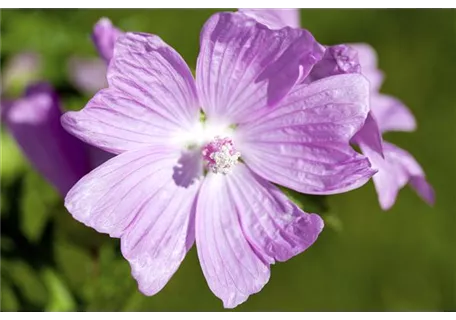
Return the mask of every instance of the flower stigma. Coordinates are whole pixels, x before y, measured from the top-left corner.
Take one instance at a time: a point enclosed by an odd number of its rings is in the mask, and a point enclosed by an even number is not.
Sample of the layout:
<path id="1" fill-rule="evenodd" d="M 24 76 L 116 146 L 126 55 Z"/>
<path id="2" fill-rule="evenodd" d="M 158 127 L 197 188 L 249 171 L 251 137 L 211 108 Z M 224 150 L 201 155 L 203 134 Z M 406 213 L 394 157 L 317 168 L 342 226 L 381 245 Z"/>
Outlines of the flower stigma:
<path id="1" fill-rule="evenodd" d="M 230 173 L 233 167 L 239 162 L 240 152 L 238 152 L 234 146 L 232 139 L 227 137 L 221 138 L 220 136 L 216 136 L 213 140 L 206 144 L 202 149 L 202 156 L 208 170 L 212 171 L 214 173 L 219 173 L 226 174 Z"/>

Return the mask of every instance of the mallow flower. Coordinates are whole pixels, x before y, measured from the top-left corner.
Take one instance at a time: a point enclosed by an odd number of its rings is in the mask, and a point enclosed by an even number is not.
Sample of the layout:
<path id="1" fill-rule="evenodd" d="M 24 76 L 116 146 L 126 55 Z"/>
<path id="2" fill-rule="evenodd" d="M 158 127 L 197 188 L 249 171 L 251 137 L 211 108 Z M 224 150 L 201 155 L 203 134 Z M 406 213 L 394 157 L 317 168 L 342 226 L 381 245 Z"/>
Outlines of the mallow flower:
<path id="1" fill-rule="evenodd" d="M 385 210 L 390 209 L 395 202 L 399 190 L 409 183 L 428 204 L 434 204 L 434 190 L 426 180 L 424 171 L 411 154 L 395 145 L 382 140 L 381 134 L 388 131 L 413 131 L 416 127 L 416 122 L 414 116 L 404 104 L 396 98 L 379 92 L 384 76 L 377 66 L 377 56 L 373 48 L 366 44 L 351 44 L 349 45 L 338 45 L 326 47 L 323 59 L 318 62 L 303 81 L 307 83 L 336 74 L 361 73 L 370 81 L 370 112 L 362 129 L 354 138 L 353 142 L 358 144 L 363 154 L 367 156 L 378 173 L 373 176 L 373 180 L 378 196 L 381 208 Z M 251 17 L 273 29 L 281 28 L 287 26 L 299 28 L 299 9 L 239 9 L 239 11 Z"/>
<path id="2" fill-rule="evenodd" d="M 86 144 L 68 133 L 62 126 L 60 120 L 62 112 L 58 95 L 49 84 L 43 82 L 33 84 L 28 86 L 24 95 L 17 100 L 2 101 L 2 119 L 11 135 L 16 141 L 24 154 L 32 165 L 64 196 L 77 181 L 101 163 L 108 159 L 111 155 L 92 146 Z"/>
<path id="3" fill-rule="evenodd" d="M 374 172 L 368 160 L 351 148 L 349 141 L 364 123 L 368 110 L 369 89 L 367 80 L 359 74 L 336 75 L 303 86 L 298 83 L 321 57 L 318 46 L 309 31 L 289 28 L 271 30 L 245 15 L 237 13 L 219 13 L 212 16 L 202 28 L 195 78 L 181 56 L 157 36 L 144 33 L 127 33 L 117 38 L 107 73 L 109 87 L 98 92 L 81 111 L 65 113 L 60 120 L 68 131 L 84 141 L 117 155 L 82 178 L 66 195 L 65 205 L 74 218 L 98 231 L 120 239 L 122 255 L 128 260 L 141 292 L 147 295 L 156 294 L 165 286 L 195 242 L 200 263 L 209 287 L 228 309 L 245 301 L 249 295 L 259 292 L 269 279 L 270 265 L 277 261 L 285 261 L 302 252 L 314 243 L 323 227 L 323 220 L 317 215 L 304 212 L 278 189 L 277 184 L 305 193 L 318 194 L 331 194 L 349 191 L 366 183 Z"/>

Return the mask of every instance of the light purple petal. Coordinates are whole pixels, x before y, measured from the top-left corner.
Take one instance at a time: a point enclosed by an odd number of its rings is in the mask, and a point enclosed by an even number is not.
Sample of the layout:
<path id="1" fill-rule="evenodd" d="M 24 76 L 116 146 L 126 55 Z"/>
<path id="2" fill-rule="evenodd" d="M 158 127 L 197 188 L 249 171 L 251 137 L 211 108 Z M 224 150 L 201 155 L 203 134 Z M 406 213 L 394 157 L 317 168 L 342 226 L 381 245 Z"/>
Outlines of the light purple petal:
<path id="1" fill-rule="evenodd" d="M 73 85 L 79 90 L 85 93 L 94 94 L 99 90 L 108 86 L 107 82 L 106 77 L 107 68 L 105 63 L 101 59 L 97 58 L 93 59 L 76 57 L 71 57 L 68 62 L 68 68 L 69 78 Z"/>
<path id="2" fill-rule="evenodd" d="M 372 164 L 373 168 L 378 169 L 378 173 L 374 175 L 373 180 L 379 199 L 380 205 L 383 210 L 389 210 L 394 204 L 399 190 L 404 187 L 407 183 L 411 184 L 422 198 L 430 204 L 434 203 L 434 192 L 432 188 L 426 181 L 424 172 L 421 167 L 413 157 L 406 151 L 390 143 L 383 142 L 384 160 L 376 153 L 372 153 L 372 151 L 360 145 L 361 150 L 368 157 Z"/>
<path id="3" fill-rule="evenodd" d="M 272 29 L 280 29 L 284 27 L 300 28 L 300 14 L 299 9 L 290 8 L 284 9 L 254 9 L 240 8 L 239 11 L 245 14 Z"/>
<path id="4" fill-rule="evenodd" d="M 310 83 L 317 80 L 334 75 L 352 73 L 360 73 L 361 69 L 358 59 L 357 51 L 346 45 L 335 45 L 326 48 L 323 58 L 315 64 L 309 75 L 304 79 L 304 83 Z"/>
<path id="5" fill-rule="evenodd" d="M 314 64 L 322 55 L 321 49 L 311 34 L 307 30 L 286 28 L 274 31 L 240 13 L 219 13 L 212 16 L 204 26 L 201 35 L 201 48 L 197 63 L 197 86 L 202 108 L 209 118 L 223 119 L 231 123 L 240 123 L 248 121 L 250 116 L 260 110 L 276 105 L 291 89 L 300 77 L 307 75 Z"/>
<path id="6" fill-rule="evenodd" d="M 107 233 L 113 237 L 120 237 L 122 253 L 131 264 L 133 277 L 138 281 L 139 288 L 145 295 L 152 295 L 160 291 L 177 269 L 194 241 L 194 204 L 202 171 L 185 168 L 186 173 L 193 175 L 194 181 L 188 183 L 175 174 L 187 162 L 181 163 L 183 155 L 179 151 L 165 147 L 155 147 L 126 152 L 111 159 L 81 179 L 69 192 L 65 200 L 65 205 L 74 218 L 100 232 Z"/>
<path id="7" fill-rule="evenodd" d="M 364 43 L 359 43 L 355 44 L 348 44 L 358 52 L 358 58 L 361 65 L 361 71 L 364 76 L 369 80 L 371 87 L 371 92 L 378 92 L 382 84 L 384 77 L 383 72 L 378 69 L 377 54 L 373 48 L 369 45 Z"/>
<path id="8" fill-rule="evenodd" d="M 49 85 L 41 83 L 29 87 L 25 96 L 15 101 L 8 103 L 8 108 L 4 110 L 3 118 L 7 127 L 33 166 L 64 195 L 81 177 L 89 171 L 89 159 L 86 147 L 82 142 L 69 134 L 63 129 L 60 123 L 61 110 L 57 95 Z"/>
<path id="9" fill-rule="evenodd" d="M 243 213 L 237 205 L 243 205 L 235 202 L 230 194 L 229 185 L 224 175 L 209 173 L 203 181 L 198 197 L 196 220 L 196 243 L 200 262 L 206 279 L 210 288 L 216 296 L 223 300 L 225 308 L 233 308 L 247 300 L 249 295 L 259 292 L 268 281 L 270 274 L 269 267 L 255 252 L 245 237 L 239 219 Z"/>
<path id="10" fill-rule="evenodd" d="M 371 110 L 380 128 L 381 132 L 392 131 L 412 131 L 416 129 L 416 122 L 414 117 L 410 110 L 399 100 L 393 97 L 383 94 L 371 94 Z"/>
<path id="11" fill-rule="evenodd" d="M 226 177 L 229 194 L 235 204 L 244 235 L 257 254 L 268 264 L 272 264 L 276 261 L 285 261 L 302 252 L 312 245 L 316 240 L 324 225 L 323 221 L 317 214 L 307 214 L 290 201 L 277 187 L 252 173 L 245 165 L 239 165 L 233 172 Z"/>
<path id="12" fill-rule="evenodd" d="M 348 143 L 363 124 L 367 116 L 368 108 L 369 85 L 363 76 L 356 74 L 348 74 L 329 77 L 309 84 L 296 87 L 283 103 L 270 113 L 263 115 L 254 122 L 238 127 L 236 141 L 239 141 L 238 149 L 247 165 L 259 175 L 268 180 L 304 193 L 317 194 L 331 194 L 345 192 L 359 187 L 368 181 L 374 172 L 371 168 L 367 158 L 355 152 Z"/>
<path id="13" fill-rule="evenodd" d="M 368 148 L 374 152 L 378 153 L 383 158 L 383 150 L 382 141 L 383 141 L 379 127 L 377 122 L 373 116 L 371 112 L 373 111 L 369 112 L 365 122 L 363 126 L 355 135 L 351 141 L 359 145 L 363 144 L 365 148 Z"/>
<path id="14" fill-rule="evenodd" d="M 91 99 L 85 108 L 78 112 L 68 112 L 62 118 L 62 123 L 67 130 L 84 141 L 112 153 L 118 153 L 151 145 L 160 145 L 174 142 L 176 137 L 192 129 L 199 117 L 199 112 L 195 86 L 190 70 L 181 56 L 158 37 L 152 35 L 136 33 L 128 33 L 117 41 L 115 53 L 108 70 L 108 76 L 109 88 L 102 90 Z"/>
<path id="15" fill-rule="evenodd" d="M 244 164 L 239 164 L 231 173 L 225 176 L 209 174 L 203 183 L 198 199 L 196 222 L 196 237 L 198 253 L 204 274 L 212 291 L 223 301 L 225 307 L 232 308 L 245 301 L 249 295 L 259 292 L 269 279 L 269 265 L 277 261 L 285 261 L 305 250 L 314 243 L 323 227 L 323 221 L 318 215 L 305 213 L 292 203 L 276 187 L 254 174 Z"/>
<path id="16" fill-rule="evenodd" d="M 107 18 L 101 18 L 95 25 L 92 34 L 92 39 L 95 45 L 100 56 L 108 65 L 113 55 L 114 48 L 117 38 L 123 34 L 120 30 L 113 26 L 112 22 Z"/>

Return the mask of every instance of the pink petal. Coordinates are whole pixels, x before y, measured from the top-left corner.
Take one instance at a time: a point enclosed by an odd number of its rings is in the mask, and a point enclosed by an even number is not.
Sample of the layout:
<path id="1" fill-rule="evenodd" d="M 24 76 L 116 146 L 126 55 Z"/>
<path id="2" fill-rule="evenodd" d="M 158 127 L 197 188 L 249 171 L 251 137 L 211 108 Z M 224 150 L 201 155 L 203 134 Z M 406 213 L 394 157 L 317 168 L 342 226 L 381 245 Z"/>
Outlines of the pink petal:
<path id="1" fill-rule="evenodd" d="M 360 147 L 364 154 L 368 157 L 372 164 L 373 168 L 378 169 L 378 173 L 374 175 L 373 180 L 379 199 L 380 204 L 383 210 L 389 210 L 394 204 L 399 190 L 404 187 L 407 183 L 411 184 L 422 198 L 430 204 L 434 203 L 434 192 L 432 188 L 426 181 L 424 172 L 421 167 L 413 157 L 406 151 L 390 143 L 383 142 L 383 149 L 385 158 L 383 159 L 376 154 L 365 148 L 361 145 Z"/>
<path id="2" fill-rule="evenodd" d="M 7 127 L 33 166 L 64 195 L 81 177 L 89 171 L 89 159 L 86 147 L 82 142 L 66 132 L 60 124 L 61 109 L 57 95 L 49 85 L 41 83 L 29 87 L 25 96 L 15 101 L 11 101 L 3 112 L 2 117 Z"/>
<path id="3" fill-rule="evenodd" d="M 225 307 L 232 308 L 247 300 L 248 296 L 257 292 L 269 281 L 269 265 L 277 261 L 284 261 L 300 253 L 313 244 L 323 227 L 323 222 L 318 215 L 305 213 L 286 198 L 276 187 L 254 174 L 244 164 L 240 164 L 227 176 L 208 174 L 201 188 L 198 200 L 196 222 L 196 239 L 199 258 L 206 278 L 211 289 L 224 303 Z"/>
<path id="4" fill-rule="evenodd" d="M 363 126 L 356 134 L 351 141 L 359 145 L 363 144 L 365 148 L 368 148 L 374 152 L 378 153 L 383 158 L 383 149 L 382 142 L 383 140 L 377 122 L 373 116 L 371 112 L 373 111 L 369 112 L 365 122 Z"/>
<path id="5" fill-rule="evenodd" d="M 372 92 L 378 92 L 382 84 L 384 76 L 382 71 L 378 70 L 377 54 L 375 50 L 370 45 L 363 43 L 359 43 L 355 44 L 348 44 L 358 52 L 358 58 L 361 65 L 363 75 L 366 76 L 370 83 Z"/>
<path id="6" fill-rule="evenodd" d="M 139 288 L 145 295 L 151 295 L 161 290 L 179 266 L 194 241 L 193 208 L 199 186 L 199 179 L 202 173 L 201 166 L 197 169 L 182 160 L 186 157 L 174 149 L 163 147 L 155 147 L 126 152 L 111 159 L 81 179 L 69 192 L 65 200 L 65 205 L 74 218 L 100 232 L 107 233 L 113 237 L 120 237 L 122 253 L 131 264 L 132 274 L 138 282 Z M 182 179 L 177 172 L 183 168 L 191 177 L 192 181 Z"/>
<path id="7" fill-rule="evenodd" d="M 300 14 L 299 9 L 290 8 L 288 9 L 246 9 L 240 8 L 239 11 L 253 18 L 259 22 L 267 26 L 272 29 L 280 29 L 284 27 L 300 28 Z"/>
<path id="8" fill-rule="evenodd" d="M 371 110 L 380 128 L 381 132 L 392 131 L 412 131 L 416 129 L 416 122 L 414 117 L 410 110 L 399 100 L 393 97 L 383 94 L 373 94 L 371 97 Z"/>
<path id="9" fill-rule="evenodd" d="M 360 73 L 361 68 L 358 59 L 358 54 L 354 49 L 347 45 L 335 45 L 324 48 L 324 55 L 322 59 L 316 63 L 307 77 L 303 79 L 303 82 L 307 84 L 320 79 L 339 74 L 354 73 Z"/>
<path id="10" fill-rule="evenodd" d="M 107 64 L 109 63 L 113 55 L 115 43 L 118 37 L 122 35 L 122 31 L 113 26 L 112 22 L 107 18 L 102 18 L 95 24 L 92 35 L 92 39 L 95 45 L 100 56 L 105 62 Z"/>
<path id="11" fill-rule="evenodd" d="M 95 94 L 99 90 L 108 86 L 107 84 L 106 75 L 107 70 L 106 65 L 102 60 L 98 58 L 92 59 L 76 57 L 69 58 L 68 65 L 69 79 L 73 84 L 76 88 L 85 93 Z"/>
<path id="12" fill-rule="evenodd" d="M 108 78 L 109 88 L 102 90 L 90 100 L 86 107 L 78 112 L 68 112 L 62 118 L 62 123 L 68 131 L 88 143 L 99 147 L 109 152 L 118 153 L 150 145 L 160 145 L 173 142 L 176 136 L 191 129 L 198 120 L 199 112 L 195 86 L 190 70 L 178 53 L 156 36 L 137 33 L 128 33 L 118 39 L 114 56 L 108 70 Z"/>
<path id="13" fill-rule="evenodd" d="M 274 31 L 269 29 L 240 13 L 219 13 L 211 17 L 203 28 L 201 35 L 201 48 L 196 67 L 198 93 L 201 101 L 201 106 L 209 118 L 223 119 L 231 123 L 244 123 L 259 110 L 276 105 L 289 91 L 300 78 L 308 73 L 317 60 L 322 56 L 322 50 L 307 30 L 286 28 Z"/>
<path id="14" fill-rule="evenodd" d="M 304 193 L 317 194 L 331 194 L 345 192 L 362 186 L 374 173 L 367 158 L 355 152 L 349 145 L 350 140 L 363 124 L 367 116 L 368 110 L 369 85 L 363 76 L 356 74 L 348 74 L 329 77 L 309 84 L 296 87 L 283 103 L 270 113 L 261 115 L 256 121 L 237 128 L 238 149 L 247 165 L 259 175 L 268 180 Z"/>

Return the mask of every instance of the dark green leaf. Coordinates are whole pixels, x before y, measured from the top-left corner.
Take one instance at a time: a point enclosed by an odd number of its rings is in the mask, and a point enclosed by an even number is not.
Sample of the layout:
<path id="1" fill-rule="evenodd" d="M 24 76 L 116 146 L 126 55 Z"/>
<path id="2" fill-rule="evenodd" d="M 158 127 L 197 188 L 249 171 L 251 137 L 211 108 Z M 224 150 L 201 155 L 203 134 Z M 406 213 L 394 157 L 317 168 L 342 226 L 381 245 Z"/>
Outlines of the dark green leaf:
<path id="1" fill-rule="evenodd" d="M 24 179 L 23 196 L 21 204 L 21 223 L 20 227 L 25 236 L 32 242 L 36 242 L 40 239 L 46 223 L 50 217 L 54 208 L 59 201 L 60 197 L 56 190 L 52 187 L 38 174 L 34 171 L 28 171 Z"/>
<path id="2" fill-rule="evenodd" d="M 16 287 L 17 287 L 24 299 L 33 306 L 43 308 L 47 302 L 48 296 L 47 291 L 38 273 L 29 265 L 23 261 L 17 260 L 10 260 L 2 259 L 1 270 L 2 268 L 2 276 L 5 275 L 10 283 Z"/>
<path id="3" fill-rule="evenodd" d="M 1 284 L 0 305 L 0 310 L 3 311 L 18 311 L 19 305 L 19 303 L 15 294 L 12 288 L 9 284 L 7 280 L 2 277 L 1 280 Z"/>
<path id="4" fill-rule="evenodd" d="M 96 258 L 94 255 L 94 250 L 86 247 L 79 246 L 61 237 L 57 237 L 54 245 L 55 259 L 57 266 L 57 268 L 67 282 L 69 287 L 76 293 L 81 296 L 84 294 L 83 290 L 86 283 L 92 284 L 95 270 Z"/>
<path id="5" fill-rule="evenodd" d="M 94 311 L 100 311 L 105 310 L 116 311 L 121 310 L 127 301 L 127 297 L 137 291 L 136 281 L 132 278 L 129 264 L 122 256 L 119 251 L 114 248 L 115 241 L 113 238 L 112 243 L 108 243 L 102 246 L 98 254 L 97 264 L 92 282 L 87 284 L 88 309 Z"/>

